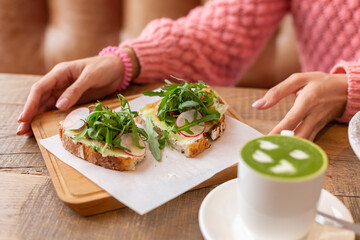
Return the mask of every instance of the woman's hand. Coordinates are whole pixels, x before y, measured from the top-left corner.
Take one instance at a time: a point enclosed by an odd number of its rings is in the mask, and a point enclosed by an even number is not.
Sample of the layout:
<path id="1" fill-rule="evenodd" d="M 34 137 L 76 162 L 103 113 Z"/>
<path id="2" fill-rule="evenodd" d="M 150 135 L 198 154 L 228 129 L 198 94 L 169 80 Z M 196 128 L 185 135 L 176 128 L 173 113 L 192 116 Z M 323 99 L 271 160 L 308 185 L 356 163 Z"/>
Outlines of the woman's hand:
<path id="1" fill-rule="evenodd" d="M 328 123 L 336 118 L 341 116 L 345 108 L 347 99 L 347 78 L 345 74 L 330 74 L 319 72 L 310 72 L 308 73 L 300 73 L 294 74 L 276 86 L 272 88 L 266 93 L 264 97 L 256 101 L 253 105 L 254 108 L 261 109 L 266 109 L 272 107 L 285 97 L 291 94 L 296 94 L 296 99 L 294 104 L 284 118 L 269 134 L 278 134 L 283 130 L 293 130 L 296 136 L 313 140 L 321 129 Z"/>
<path id="2" fill-rule="evenodd" d="M 48 110 L 52 109 L 56 106 L 59 110 L 66 110 L 77 103 L 82 103 L 101 98 L 115 92 L 122 80 L 123 72 L 123 64 L 120 58 L 114 55 L 107 55 L 103 56 L 99 56 L 61 63 L 57 65 L 47 74 L 32 86 L 23 110 L 18 119 L 19 125 L 17 132 L 18 135 L 32 136 L 30 124 L 34 116 Z"/>

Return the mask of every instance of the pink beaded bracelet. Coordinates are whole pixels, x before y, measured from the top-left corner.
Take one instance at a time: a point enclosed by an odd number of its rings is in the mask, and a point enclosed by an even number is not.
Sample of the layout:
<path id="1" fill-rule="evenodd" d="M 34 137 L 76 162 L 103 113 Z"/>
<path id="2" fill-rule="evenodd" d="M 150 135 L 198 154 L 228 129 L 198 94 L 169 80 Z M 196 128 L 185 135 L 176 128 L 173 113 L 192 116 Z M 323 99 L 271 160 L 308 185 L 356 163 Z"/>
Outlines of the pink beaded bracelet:
<path id="1" fill-rule="evenodd" d="M 108 55 L 110 54 L 118 56 L 122 61 L 124 66 L 123 79 L 119 87 L 118 86 L 118 91 L 122 91 L 126 89 L 129 85 L 131 81 L 132 73 L 132 68 L 131 59 L 129 58 L 127 53 L 126 53 L 120 48 L 116 46 L 109 46 L 101 50 L 99 53 L 100 56 Z"/>

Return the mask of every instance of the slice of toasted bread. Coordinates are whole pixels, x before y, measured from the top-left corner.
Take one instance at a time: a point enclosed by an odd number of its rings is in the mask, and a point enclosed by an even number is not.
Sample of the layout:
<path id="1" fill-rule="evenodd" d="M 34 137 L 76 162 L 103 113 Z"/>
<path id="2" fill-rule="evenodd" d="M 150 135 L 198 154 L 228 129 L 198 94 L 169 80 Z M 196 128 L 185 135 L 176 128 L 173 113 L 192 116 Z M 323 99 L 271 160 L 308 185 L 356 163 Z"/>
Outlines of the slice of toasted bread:
<path id="1" fill-rule="evenodd" d="M 223 115 L 219 121 L 211 127 L 209 131 L 205 132 L 201 135 L 192 139 L 193 138 L 188 138 L 186 142 L 179 141 L 175 138 L 173 137 L 169 137 L 169 139 L 171 143 L 173 148 L 185 154 L 186 157 L 188 157 L 192 158 L 199 154 L 211 146 L 211 141 L 208 140 L 212 139 L 210 140 L 215 140 L 220 137 L 223 133 L 225 128 L 225 115 Z"/>
<path id="2" fill-rule="evenodd" d="M 196 137 L 185 137 L 180 134 L 169 133 L 169 139 L 171 144 L 173 148 L 182 153 L 187 157 L 192 158 L 196 156 L 212 145 L 210 140 L 215 140 L 220 137 L 223 133 L 225 129 L 225 115 L 223 114 L 218 122 L 214 122 L 206 123 L 206 131 L 202 134 Z M 162 132 L 165 127 L 165 123 L 159 121 L 156 117 L 154 108 L 156 104 L 155 102 L 154 104 L 150 104 L 141 109 L 140 110 L 139 115 L 136 119 L 137 122 L 145 126 L 145 120 L 147 116 L 150 116 L 154 126 L 156 132 L 162 137 Z"/>
<path id="3" fill-rule="evenodd" d="M 135 165 L 142 160 L 146 156 L 137 157 L 131 156 L 127 154 L 120 150 L 118 152 L 109 150 L 107 150 L 106 155 L 96 150 L 87 143 L 92 142 L 86 139 L 80 139 L 79 141 L 75 141 L 70 137 L 75 134 L 71 131 L 66 131 L 62 128 L 62 124 L 60 122 L 59 127 L 59 132 L 61 141 L 65 149 L 73 154 L 78 157 L 86 160 L 94 164 L 101 166 L 105 168 L 116 170 L 123 171 L 135 170 Z"/>

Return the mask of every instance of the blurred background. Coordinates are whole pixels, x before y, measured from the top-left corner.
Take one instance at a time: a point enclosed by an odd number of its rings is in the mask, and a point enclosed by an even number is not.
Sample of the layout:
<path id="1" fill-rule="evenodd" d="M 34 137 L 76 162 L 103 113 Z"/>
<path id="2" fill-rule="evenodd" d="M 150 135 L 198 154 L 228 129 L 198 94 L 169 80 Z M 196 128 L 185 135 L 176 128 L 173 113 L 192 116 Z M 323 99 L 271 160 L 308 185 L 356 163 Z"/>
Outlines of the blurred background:
<path id="1" fill-rule="evenodd" d="M 103 48 L 109 45 L 118 45 L 121 41 L 138 36 L 147 23 L 156 18 L 165 17 L 175 19 L 187 15 L 192 8 L 206 4 L 207 0 L 30 0 L 0 0 L 0 72 L 5 73 L 34 74 L 44 74 L 59 62 L 77 59 L 96 55 Z M 268 87 L 283 80 L 292 73 L 300 71 L 291 16 L 286 16 L 272 38 L 268 42 L 257 59 L 243 77 L 240 82 L 241 86 L 250 86 L 254 79 L 266 79 L 264 87 Z"/>

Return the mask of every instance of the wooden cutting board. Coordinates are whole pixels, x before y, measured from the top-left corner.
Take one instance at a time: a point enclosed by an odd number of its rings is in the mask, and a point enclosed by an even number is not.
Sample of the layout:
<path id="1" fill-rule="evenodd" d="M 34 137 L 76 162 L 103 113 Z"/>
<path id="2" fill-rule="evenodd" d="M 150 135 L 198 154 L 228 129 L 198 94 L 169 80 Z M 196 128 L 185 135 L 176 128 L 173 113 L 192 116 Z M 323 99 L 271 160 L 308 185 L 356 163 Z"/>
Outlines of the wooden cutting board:
<path id="1" fill-rule="evenodd" d="M 74 211 L 83 216 L 88 216 L 123 207 L 126 206 L 114 198 L 101 188 L 77 171 L 57 158 L 40 144 L 39 145 L 39 140 L 47 138 L 58 134 L 58 124 L 72 110 L 71 108 L 68 112 L 56 111 L 51 111 L 38 115 L 33 121 L 31 125 L 34 134 L 49 172 L 56 191 L 60 199 Z M 235 178 L 237 174 L 236 164 L 223 170 L 192 189 L 196 189 L 208 186 L 219 184 L 229 180 Z M 101 102 L 111 108 L 119 107 L 118 97 Z M 242 121 L 241 117 L 231 108 L 229 107 L 226 114 Z M 135 95 L 127 97 L 128 100 L 132 100 L 142 95 Z M 85 106 L 89 106 L 89 104 L 84 105 Z"/>

